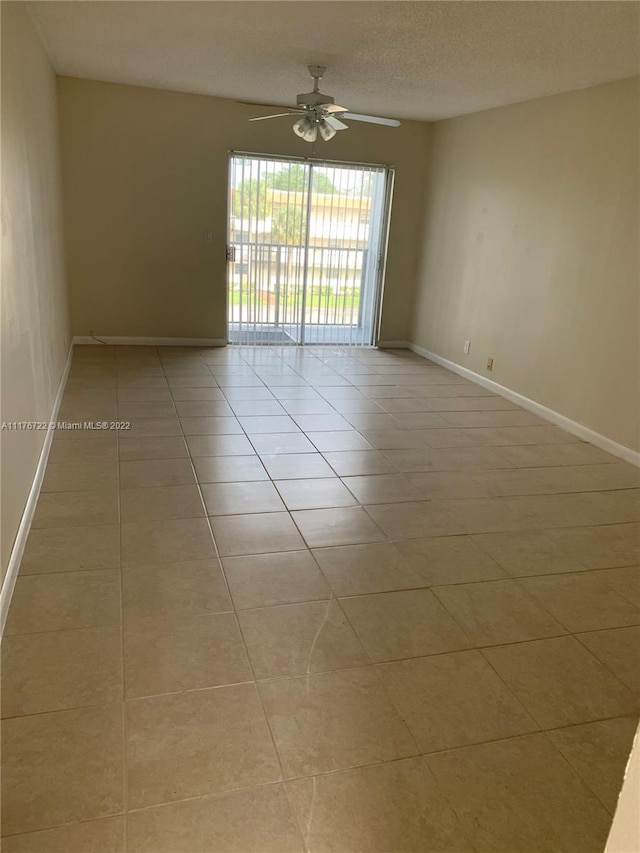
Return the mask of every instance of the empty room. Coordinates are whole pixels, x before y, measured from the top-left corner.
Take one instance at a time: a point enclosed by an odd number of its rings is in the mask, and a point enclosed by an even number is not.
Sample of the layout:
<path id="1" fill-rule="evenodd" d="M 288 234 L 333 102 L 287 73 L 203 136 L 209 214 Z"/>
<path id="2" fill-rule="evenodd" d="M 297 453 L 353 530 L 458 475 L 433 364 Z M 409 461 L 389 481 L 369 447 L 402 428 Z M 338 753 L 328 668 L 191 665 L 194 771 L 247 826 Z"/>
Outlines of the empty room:
<path id="1" fill-rule="evenodd" d="M 1 644 L 1 840 L 3 853 L 640 853 L 640 227 L 640 3 L 613 2 L 372 2 L 361 0 L 79 2 L 2 0 Z"/>

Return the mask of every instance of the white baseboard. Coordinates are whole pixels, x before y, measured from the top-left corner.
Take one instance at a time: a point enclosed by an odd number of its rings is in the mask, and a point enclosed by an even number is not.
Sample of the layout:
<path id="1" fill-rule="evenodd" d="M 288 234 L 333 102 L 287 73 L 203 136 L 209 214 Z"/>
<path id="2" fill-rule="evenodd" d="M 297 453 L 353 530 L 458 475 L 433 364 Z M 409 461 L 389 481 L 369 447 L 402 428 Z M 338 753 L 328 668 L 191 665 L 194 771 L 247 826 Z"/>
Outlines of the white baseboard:
<path id="1" fill-rule="evenodd" d="M 407 347 L 417 354 L 468 379 L 481 386 L 498 394 L 585 441 L 640 468 L 640 452 L 634 450 L 618 443 L 573 420 L 479 374 L 410 342 Z"/>
<path id="2" fill-rule="evenodd" d="M 106 336 L 98 335 L 96 336 L 74 336 L 73 343 L 79 345 L 98 345 L 133 346 L 187 346 L 210 347 L 223 347 L 227 345 L 227 341 L 222 338 L 187 338 L 165 337 Z"/>
<path id="3" fill-rule="evenodd" d="M 30 530 L 45 473 L 51 445 L 55 430 L 50 426 L 47 430 L 32 483 L 22 515 L 10 557 L 5 577 L 0 592 L 0 638 L 3 633 L 20 565 Z M 49 421 L 51 423 L 56 421 L 71 365 L 74 341 L 71 341 L 65 366 L 59 382 Z"/>
<path id="4" fill-rule="evenodd" d="M 410 349 L 411 345 L 405 341 L 378 341 L 376 345 L 378 349 Z"/>

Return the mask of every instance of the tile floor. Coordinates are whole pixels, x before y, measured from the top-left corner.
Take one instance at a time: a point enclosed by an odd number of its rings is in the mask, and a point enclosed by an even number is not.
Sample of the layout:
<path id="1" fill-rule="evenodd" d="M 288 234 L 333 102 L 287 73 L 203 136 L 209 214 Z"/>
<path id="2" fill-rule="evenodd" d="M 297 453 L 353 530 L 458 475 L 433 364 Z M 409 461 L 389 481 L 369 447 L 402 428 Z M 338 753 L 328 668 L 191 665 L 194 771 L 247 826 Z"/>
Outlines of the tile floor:
<path id="1" fill-rule="evenodd" d="M 406 351 L 274 348 L 189 348 L 77 347 L 59 418 L 67 422 L 125 421 L 126 430 L 58 430 L 11 607 L 2 652 L 3 774 L 4 853 L 410 853 L 602 853 L 640 706 L 640 471 L 459 377 Z"/>

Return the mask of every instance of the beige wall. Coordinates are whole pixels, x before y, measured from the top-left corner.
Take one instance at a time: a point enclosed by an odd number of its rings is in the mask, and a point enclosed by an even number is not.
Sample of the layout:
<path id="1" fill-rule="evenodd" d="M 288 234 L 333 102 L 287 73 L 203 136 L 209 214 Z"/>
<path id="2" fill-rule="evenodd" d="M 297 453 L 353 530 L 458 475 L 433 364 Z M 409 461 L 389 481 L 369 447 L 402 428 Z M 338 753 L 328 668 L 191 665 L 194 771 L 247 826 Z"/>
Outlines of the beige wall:
<path id="1" fill-rule="evenodd" d="M 60 170 L 56 98 L 56 79 L 22 2 L 2 3 L 2 286 L 1 291 L 2 421 L 48 421 L 70 344 L 63 257 Z M 1 565 L 3 578 L 46 433 L 1 431 L 2 453 Z"/>
<path id="2" fill-rule="evenodd" d="M 295 136 L 288 119 L 249 124 L 248 118 L 261 112 L 228 100 L 61 77 L 59 84 L 68 260 L 73 334 L 223 338 L 226 332 L 225 315 L 226 265 L 225 259 L 228 153 L 230 149 L 295 156 L 312 156 L 312 147 Z M 406 122 L 398 130 L 353 122 L 350 130 L 337 135 L 330 143 L 317 143 L 316 155 L 335 159 L 393 164 L 397 167 L 382 333 L 384 339 L 406 339 L 417 266 L 419 229 L 423 202 L 423 155 L 428 129 L 426 123 Z M 213 243 L 204 243 L 203 230 L 214 230 Z"/>
<path id="3" fill-rule="evenodd" d="M 640 450 L 638 435 L 639 366 L 638 245 L 638 79 L 632 79 L 432 124 L 429 184 L 423 237 L 423 255 L 412 339 L 416 344 L 492 379 L 628 447 Z M 495 358 L 493 373 L 486 372 L 487 357 Z M 471 354 L 463 355 L 464 340 L 471 340 Z"/>
<path id="4" fill-rule="evenodd" d="M 626 767 L 623 785 L 619 795 L 615 813 L 604 853 L 640 853 L 640 727 L 636 733 L 630 757 Z"/>

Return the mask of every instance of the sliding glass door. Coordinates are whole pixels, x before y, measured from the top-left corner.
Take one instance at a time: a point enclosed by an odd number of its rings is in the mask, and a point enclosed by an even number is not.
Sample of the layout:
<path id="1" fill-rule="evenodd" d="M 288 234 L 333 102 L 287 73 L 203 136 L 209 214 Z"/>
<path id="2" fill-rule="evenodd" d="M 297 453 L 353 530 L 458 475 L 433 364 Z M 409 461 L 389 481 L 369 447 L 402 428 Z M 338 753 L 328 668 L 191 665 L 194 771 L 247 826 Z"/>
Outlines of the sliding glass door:
<path id="1" fill-rule="evenodd" d="M 228 246 L 228 342 L 256 344 L 370 345 L 375 342 L 387 233 L 391 191 L 391 171 L 384 167 L 282 159 L 235 153 L 230 160 Z"/>

